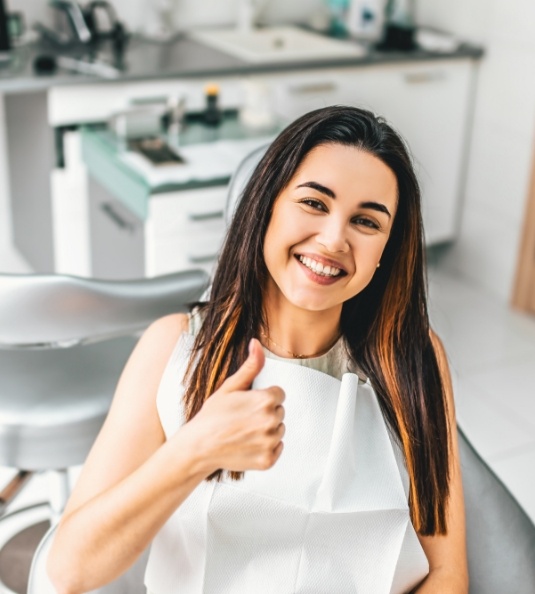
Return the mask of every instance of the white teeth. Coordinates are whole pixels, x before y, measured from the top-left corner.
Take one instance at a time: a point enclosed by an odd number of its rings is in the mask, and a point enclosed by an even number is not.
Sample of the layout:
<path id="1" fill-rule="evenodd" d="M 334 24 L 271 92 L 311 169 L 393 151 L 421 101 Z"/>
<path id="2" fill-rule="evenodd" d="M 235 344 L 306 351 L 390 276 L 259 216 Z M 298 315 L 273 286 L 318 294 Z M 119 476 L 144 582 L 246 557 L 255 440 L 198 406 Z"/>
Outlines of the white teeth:
<path id="1" fill-rule="evenodd" d="M 320 263 L 308 257 L 299 256 L 299 260 L 306 266 L 318 274 L 322 276 L 337 276 L 341 273 L 341 269 L 336 268 L 332 266 L 323 265 Z"/>

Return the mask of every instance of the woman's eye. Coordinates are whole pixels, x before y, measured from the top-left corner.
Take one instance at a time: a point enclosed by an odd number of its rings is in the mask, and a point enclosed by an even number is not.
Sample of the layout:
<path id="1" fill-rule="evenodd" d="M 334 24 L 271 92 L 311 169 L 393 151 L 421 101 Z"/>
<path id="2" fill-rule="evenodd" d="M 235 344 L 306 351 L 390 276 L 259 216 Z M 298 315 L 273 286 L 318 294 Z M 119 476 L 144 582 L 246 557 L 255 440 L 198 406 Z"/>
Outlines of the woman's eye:
<path id="1" fill-rule="evenodd" d="M 353 219 L 353 223 L 357 225 L 361 225 L 369 228 L 378 230 L 380 228 L 378 224 L 374 221 L 368 218 L 364 217 L 357 217 Z"/>
<path id="2" fill-rule="evenodd" d="M 320 201 L 313 199 L 308 198 L 300 201 L 301 204 L 304 204 L 316 210 L 321 210 L 326 211 L 325 205 Z"/>

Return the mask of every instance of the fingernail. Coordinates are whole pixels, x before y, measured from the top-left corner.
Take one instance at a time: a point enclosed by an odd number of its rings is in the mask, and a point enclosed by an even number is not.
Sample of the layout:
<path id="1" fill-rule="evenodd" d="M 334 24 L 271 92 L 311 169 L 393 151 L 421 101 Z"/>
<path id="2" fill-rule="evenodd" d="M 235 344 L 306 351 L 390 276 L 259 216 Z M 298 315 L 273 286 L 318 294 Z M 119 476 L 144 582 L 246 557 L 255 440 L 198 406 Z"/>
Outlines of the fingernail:
<path id="1" fill-rule="evenodd" d="M 252 338 L 249 342 L 248 346 L 248 350 L 249 356 L 252 352 L 253 340 Z"/>

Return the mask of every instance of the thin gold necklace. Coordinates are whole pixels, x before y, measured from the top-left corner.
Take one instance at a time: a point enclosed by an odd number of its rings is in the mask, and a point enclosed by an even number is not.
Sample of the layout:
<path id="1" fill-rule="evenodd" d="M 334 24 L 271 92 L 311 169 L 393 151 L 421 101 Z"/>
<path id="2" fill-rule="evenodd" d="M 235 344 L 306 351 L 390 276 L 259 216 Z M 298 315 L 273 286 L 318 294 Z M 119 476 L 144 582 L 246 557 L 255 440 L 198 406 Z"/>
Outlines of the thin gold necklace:
<path id="1" fill-rule="evenodd" d="M 271 339 L 265 331 L 261 330 L 260 332 L 262 336 L 266 338 L 270 343 L 284 351 L 289 354 L 294 358 L 299 359 L 311 358 L 320 356 L 324 354 L 329 351 L 340 338 L 341 334 L 338 334 L 335 340 L 326 348 L 316 353 L 310 354 L 298 354 L 291 351 L 280 345 Z"/>

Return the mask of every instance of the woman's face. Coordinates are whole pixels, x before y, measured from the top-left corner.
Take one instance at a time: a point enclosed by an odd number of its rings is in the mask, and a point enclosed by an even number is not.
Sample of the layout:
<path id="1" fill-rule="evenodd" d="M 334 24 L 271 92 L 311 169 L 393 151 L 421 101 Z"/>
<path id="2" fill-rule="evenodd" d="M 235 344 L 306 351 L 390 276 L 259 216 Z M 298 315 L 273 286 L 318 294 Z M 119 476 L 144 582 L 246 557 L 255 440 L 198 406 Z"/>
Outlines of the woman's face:
<path id="1" fill-rule="evenodd" d="M 397 204 L 397 182 L 394 173 L 379 159 L 357 148 L 336 144 L 326 144 L 314 148 L 305 158 L 287 186 L 276 199 L 264 243 L 264 257 L 269 274 L 266 298 L 278 303 L 286 301 L 297 307 L 313 311 L 321 311 L 337 307 L 364 289 L 373 277 L 391 231 Z"/>

